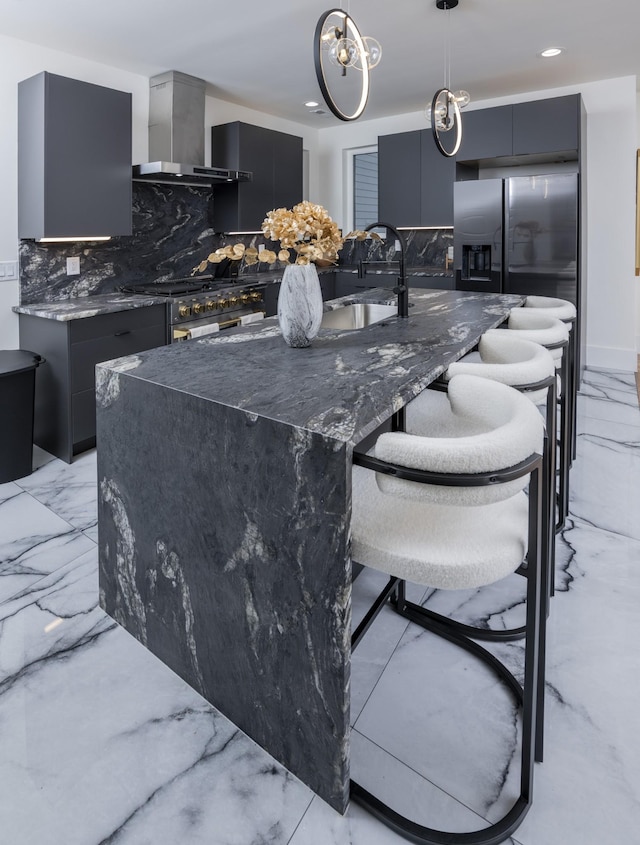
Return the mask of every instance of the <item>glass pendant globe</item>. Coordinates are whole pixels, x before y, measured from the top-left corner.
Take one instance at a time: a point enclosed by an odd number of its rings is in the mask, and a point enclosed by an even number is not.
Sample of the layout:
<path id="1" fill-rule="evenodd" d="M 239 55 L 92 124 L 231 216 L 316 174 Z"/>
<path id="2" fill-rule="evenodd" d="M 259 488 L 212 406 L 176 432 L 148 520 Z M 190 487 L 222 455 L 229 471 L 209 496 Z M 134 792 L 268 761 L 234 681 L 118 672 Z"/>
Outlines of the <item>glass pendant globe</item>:
<path id="1" fill-rule="evenodd" d="M 355 68 L 362 69 L 364 60 L 370 70 L 376 67 L 380 62 L 382 54 L 382 47 L 376 38 L 365 36 L 361 38 L 364 48 L 364 56 L 361 56 L 359 50 L 355 64 Z"/>
<path id="2" fill-rule="evenodd" d="M 334 65 L 345 68 L 354 66 L 358 60 L 359 52 L 355 42 L 351 39 L 347 38 L 341 38 L 333 41 L 329 48 L 329 56 L 330 60 Z"/>
<path id="3" fill-rule="evenodd" d="M 470 102 L 470 96 L 468 92 L 462 89 L 458 90 L 459 91 L 454 92 L 454 96 L 459 108 L 461 109 L 466 107 Z"/>

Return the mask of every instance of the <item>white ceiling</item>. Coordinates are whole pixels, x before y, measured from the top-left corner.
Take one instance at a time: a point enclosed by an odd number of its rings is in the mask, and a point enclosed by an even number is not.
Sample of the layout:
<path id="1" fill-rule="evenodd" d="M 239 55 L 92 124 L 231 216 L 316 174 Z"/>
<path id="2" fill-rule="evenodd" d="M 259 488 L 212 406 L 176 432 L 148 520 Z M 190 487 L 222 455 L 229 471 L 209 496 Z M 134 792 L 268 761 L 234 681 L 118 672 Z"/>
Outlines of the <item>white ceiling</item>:
<path id="1" fill-rule="evenodd" d="M 450 27 L 452 89 L 465 88 L 475 101 L 599 79 L 640 74 L 640 0 L 618 0 L 614 3 L 592 0 L 460 0 L 458 7 L 448 13 L 437 10 L 434 0 L 343 0 L 341 7 L 350 12 L 363 35 L 375 36 L 383 45 L 382 63 L 372 73 L 372 89 L 364 119 L 420 110 L 442 84 L 447 21 Z M 323 127 L 340 123 L 331 114 L 313 115 L 302 104 L 309 99 L 321 100 L 313 63 L 313 36 L 317 20 L 331 5 L 325 0 L 181 0 L 180 4 L 171 0 L 1 0 L 0 33 L 149 76 L 173 69 L 207 80 L 211 95 L 302 123 Z M 541 59 L 537 54 L 548 46 L 560 46 L 566 51 L 556 59 Z"/>

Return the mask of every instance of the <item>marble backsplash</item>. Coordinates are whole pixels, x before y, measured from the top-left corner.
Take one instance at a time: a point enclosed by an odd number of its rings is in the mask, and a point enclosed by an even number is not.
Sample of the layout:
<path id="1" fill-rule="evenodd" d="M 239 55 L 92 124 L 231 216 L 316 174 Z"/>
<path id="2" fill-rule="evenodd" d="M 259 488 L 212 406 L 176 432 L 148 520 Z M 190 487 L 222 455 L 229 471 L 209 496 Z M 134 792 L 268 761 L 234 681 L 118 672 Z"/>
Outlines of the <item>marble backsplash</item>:
<path id="1" fill-rule="evenodd" d="M 210 224 L 215 193 L 208 188 L 148 184 L 133 182 L 133 235 L 113 238 L 109 242 L 41 244 L 31 240 L 22 240 L 19 247 L 21 304 L 58 301 L 80 296 L 113 293 L 123 285 L 161 279 L 172 279 L 188 276 L 209 253 L 221 246 L 242 241 L 249 247 L 264 244 L 266 248 L 277 250 L 278 246 L 261 235 L 232 236 L 215 233 Z M 403 232 L 407 246 L 407 266 L 444 266 L 447 247 L 453 245 L 453 229 L 437 230 L 414 230 Z M 340 264 L 356 264 L 360 261 L 395 261 L 394 239 L 383 242 L 347 242 L 340 253 Z M 66 258 L 80 256 L 80 275 L 68 276 L 66 272 Z M 252 274 L 269 268 L 262 264 L 246 266 L 240 261 L 233 269 L 241 274 Z M 204 272 L 214 272 L 215 268 L 211 266 Z"/>

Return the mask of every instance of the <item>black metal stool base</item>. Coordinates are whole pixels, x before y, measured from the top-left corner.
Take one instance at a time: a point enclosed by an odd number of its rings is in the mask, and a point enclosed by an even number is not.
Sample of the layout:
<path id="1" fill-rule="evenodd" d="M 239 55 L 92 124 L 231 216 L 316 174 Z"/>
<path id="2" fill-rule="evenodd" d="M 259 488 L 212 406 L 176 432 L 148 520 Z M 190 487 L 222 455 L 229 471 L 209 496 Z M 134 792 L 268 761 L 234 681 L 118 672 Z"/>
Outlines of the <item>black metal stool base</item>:
<path id="1" fill-rule="evenodd" d="M 456 833 L 437 830 L 423 826 L 404 817 L 390 808 L 354 781 L 351 781 L 350 793 L 352 800 L 360 805 L 400 836 L 418 845 L 498 845 L 514 833 L 523 820 L 531 806 L 531 802 L 520 797 L 509 812 L 498 822 L 486 828 L 477 831 L 462 833 Z"/>

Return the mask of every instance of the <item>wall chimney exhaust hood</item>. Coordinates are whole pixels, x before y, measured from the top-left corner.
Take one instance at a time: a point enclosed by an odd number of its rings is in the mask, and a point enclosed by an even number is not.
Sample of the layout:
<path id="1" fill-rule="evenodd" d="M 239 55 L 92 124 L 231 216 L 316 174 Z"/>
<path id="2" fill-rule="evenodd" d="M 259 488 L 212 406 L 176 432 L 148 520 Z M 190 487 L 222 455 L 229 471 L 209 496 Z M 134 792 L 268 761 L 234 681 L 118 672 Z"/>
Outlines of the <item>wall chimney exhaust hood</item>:
<path id="1" fill-rule="evenodd" d="M 251 181 L 251 172 L 204 166 L 204 137 L 205 81 L 176 71 L 170 71 L 150 78 L 149 113 L 149 155 L 151 162 L 133 166 L 133 180 L 164 184 L 178 184 L 190 186 L 204 186 L 230 182 Z"/>

